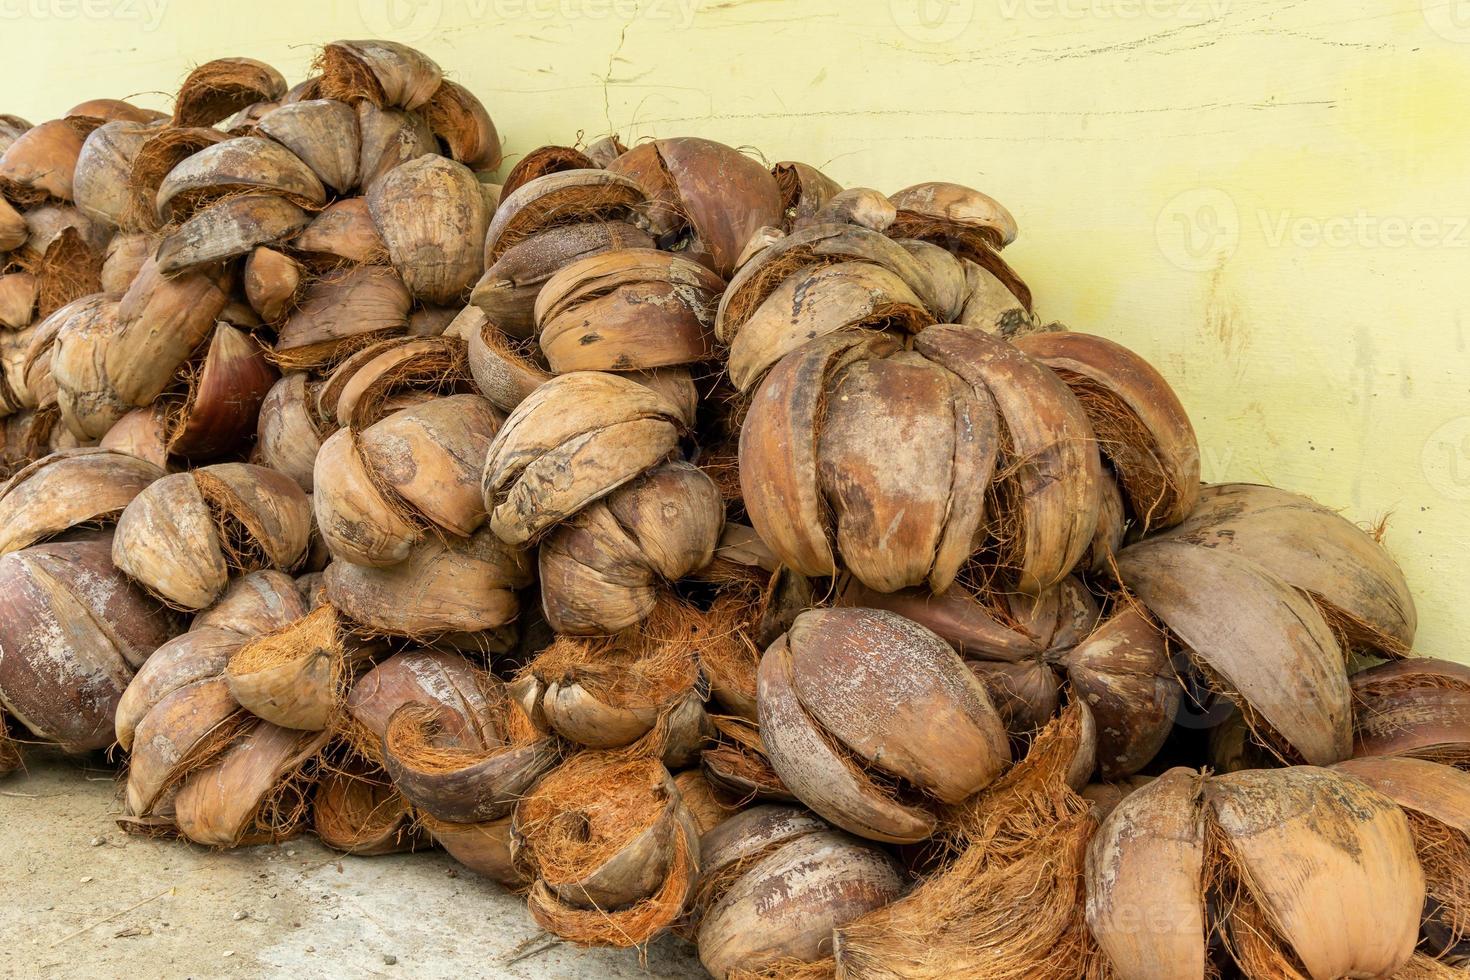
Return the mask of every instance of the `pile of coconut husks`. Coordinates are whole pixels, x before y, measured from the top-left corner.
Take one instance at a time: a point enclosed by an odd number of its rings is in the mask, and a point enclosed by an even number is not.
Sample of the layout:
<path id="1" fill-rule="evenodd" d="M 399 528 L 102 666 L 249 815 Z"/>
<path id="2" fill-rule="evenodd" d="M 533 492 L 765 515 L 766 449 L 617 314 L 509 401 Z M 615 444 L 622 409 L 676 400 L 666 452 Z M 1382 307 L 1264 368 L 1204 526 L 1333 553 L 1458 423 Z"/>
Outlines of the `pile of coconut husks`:
<path id="1" fill-rule="evenodd" d="M 171 116 L 102 98 L 38 125 L 0 116 L 0 405 L 7 484 L 0 491 L 0 770 L 19 770 L 28 743 L 122 758 L 117 819 L 127 830 L 226 849 L 310 834 L 361 857 L 435 848 L 523 896 L 538 925 L 571 943 L 641 948 L 667 932 L 689 941 L 714 977 L 1451 978 L 1470 960 L 1470 667 L 1414 654 L 1415 608 L 1400 571 L 1373 534 L 1308 498 L 1262 485 L 1201 485 L 1198 443 L 1184 408 L 1161 373 L 1117 342 L 1039 319 L 1028 286 L 1002 257 L 1018 226 L 1004 206 L 968 186 L 927 182 L 888 195 L 696 137 L 538 147 L 496 180 L 502 143 L 483 104 L 422 53 L 385 40 L 330 43 L 294 88 L 273 67 L 244 58 L 204 63 L 182 83 Z"/>

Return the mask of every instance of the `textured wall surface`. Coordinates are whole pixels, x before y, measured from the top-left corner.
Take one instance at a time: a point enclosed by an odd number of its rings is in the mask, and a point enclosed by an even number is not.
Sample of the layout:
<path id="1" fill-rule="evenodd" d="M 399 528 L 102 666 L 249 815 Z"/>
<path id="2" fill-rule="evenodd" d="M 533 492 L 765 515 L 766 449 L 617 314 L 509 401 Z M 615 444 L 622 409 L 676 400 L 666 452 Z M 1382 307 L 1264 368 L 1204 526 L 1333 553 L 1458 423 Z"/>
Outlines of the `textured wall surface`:
<path id="1" fill-rule="evenodd" d="M 1308 493 L 1365 524 L 1390 516 L 1387 543 L 1406 568 L 1420 604 L 1420 652 L 1470 661 L 1470 428 L 1470 136 L 1470 1 L 1440 0 L 322 0 L 265 0 L 236 4 L 182 0 L 0 0 L 2 109 L 40 121 L 89 96 L 129 96 L 160 108 L 193 63 L 243 53 L 275 63 L 292 81 L 304 75 L 315 44 L 337 37 L 384 36 L 419 44 L 486 101 L 514 156 L 535 145 L 618 131 L 627 140 L 677 134 L 708 135 L 778 159 L 805 159 L 847 184 L 891 190 L 928 177 L 972 183 L 1008 203 L 1023 230 L 1008 256 L 1033 285 L 1043 315 L 1124 341 L 1155 361 L 1180 391 L 1201 435 L 1207 479 L 1261 481 Z"/>

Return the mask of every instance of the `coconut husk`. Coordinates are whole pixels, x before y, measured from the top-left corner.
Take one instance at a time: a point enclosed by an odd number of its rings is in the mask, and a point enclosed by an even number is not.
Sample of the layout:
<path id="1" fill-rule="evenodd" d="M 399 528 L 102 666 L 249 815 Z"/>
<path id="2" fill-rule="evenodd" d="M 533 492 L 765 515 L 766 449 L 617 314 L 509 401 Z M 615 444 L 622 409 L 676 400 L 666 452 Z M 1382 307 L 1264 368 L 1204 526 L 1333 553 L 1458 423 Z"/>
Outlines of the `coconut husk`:
<path id="1" fill-rule="evenodd" d="M 370 856 L 406 852 L 429 846 L 423 829 L 415 825 L 412 813 L 402 795 L 396 791 L 385 773 L 358 760 L 351 759 L 326 766 L 313 798 L 312 821 L 316 834 L 328 847 L 356 856 Z"/>
<path id="2" fill-rule="evenodd" d="M 588 223 L 610 222 L 633 222 L 648 200 L 634 181 L 604 170 L 581 169 L 556 171 L 534 178 L 509 191 L 505 191 L 489 225 L 485 240 L 484 266 L 491 269 L 516 246 L 535 236 L 560 227 Z"/>
<path id="3" fill-rule="evenodd" d="M 607 164 L 609 172 L 625 175 L 638 183 L 652 204 L 647 214 L 662 248 L 679 242 L 689 256 L 726 279 L 731 275 L 747 241 L 759 228 L 782 224 L 782 196 L 776 181 L 760 163 L 723 144 L 699 138 L 674 138 L 643 143 Z"/>
<path id="4" fill-rule="evenodd" d="M 666 769 L 658 761 L 583 751 L 547 775 L 515 810 L 512 844 L 514 858 L 533 875 L 529 908 L 538 925 L 564 939 L 581 945 L 642 946 L 672 926 L 690 904 L 699 873 L 699 835 Z"/>
<path id="5" fill-rule="evenodd" d="M 4 152 L 18 138 L 31 128 L 33 124 L 23 118 L 13 114 L 0 114 L 0 153 Z"/>
<path id="6" fill-rule="evenodd" d="M 297 308 L 280 328 L 273 358 L 283 370 L 303 370 L 324 365 L 363 345 L 406 330 L 411 296 L 403 283 L 390 268 L 360 266 L 322 279 L 306 287 Z"/>
<path id="7" fill-rule="evenodd" d="M 1055 583 L 1075 568 L 1091 544 L 1101 503 L 1101 471 L 1092 428 L 1079 402 L 1054 374 L 1005 341 L 980 330 L 940 324 L 915 338 L 915 349 L 990 395 L 1002 420 L 997 475 L 989 492 L 987 530 L 997 574 L 1024 592 L 1035 594 Z"/>
<path id="8" fill-rule="evenodd" d="M 1329 764 L 1350 756 L 1352 719 L 1344 656 L 1329 627 L 1310 600 L 1269 571 L 1233 553 L 1172 540 L 1151 539 L 1126 549 L 1116 559 L 1119 578 L 1182 644 L 1220 692 L 1233 699 L 1252 722 L 1280 737 L 1291 751 L 1312 764 Z"/>
<path id="9" fill-rule="evenodd" d="M 534 341 L 515 339 L 500 330 L 474 307 L 466 307 L 480 314 L 477 327 L 468 328 L 467 354 L 469 367 L 478 389 L 496 407 L 509 414 L 533 392 L 553 376 L 545 367 L 538 347 Z"/>
<path id="10" fill-rule="evenodd" d="M 325 604 L 294 623 L 252 639 L 231 656 L 225 676 L 234 699 L 253 714 L 283 728 L 320 732 L 334 726 L 347 689 L 347 657 L 335 608 Z"/>
<path id="11" fill-rule="evenodd" d="M 248 58 L 222 58 L 202 64 L 192 71 L 181 86 L 176 98 L 172 124 L 181 127 L 207 127 L 219 122 L 255 103 L 276 101 L 286 94 L 287 85 L 281 74 L 268 64 Z"/>
<path id="12" fill-rule="evenodd" d="M 433 133 L 424 117 L 419 113 L 387 108 L 378 108 L 367 102 L 361 102 L 356 105 L 361 143 L 359 151 L 358 178 L 361 192 L 368 193 L 381 178 L 403 164 L 428 154 L 438 154 L 439 148 Z"/>
<path id="13" fill-rule="evenodd" d="M 353 429 L 340 430 L 325 441 L 317 460 L 314 497 L 315 511 L 323 539 L 336 558 L 384 568 L 404 560 L 426 531 L 437 528 L 462 538 L 474 533 L 485 520 L 484 500 L 479 490 L 477 465 L 499 428 L 501 416 L 479 395 L 451 395 L 396 412 L 360 431 Z"/>
<path id="14" fill-rule="evenodd" d="M 531 583 L 531 571 L 525 553 L 503 544 L 484 527 L 465 540 L 428 536 L 415 545 L 405 560 L 391 567 L 375 568 L 334 561 L 324 573 L 328 599 L 353 620 L 372 631 L 386 635 L 425 639 L 457 632 L 468 633 L 495 629 L 514 621 L 519 606 L 514 591 Z"/>
<path id="15" fill-rule="evenodd" d="M 496 739 L 469 745 L 457 737 L 444 737 L 439 721 L 444 706 L 414 702 L 401 706 L 390 716 L 383 738 L 384 764 L 396 787 L 418 809 L 443 822 L 477 824 L 505 818 L 540 777 L 556 765 L 561 755 L 555 740 L 536 730 L 517 703 L 500 692 L 498 682 L 484 677 L 489 717 L 480 721 L 480 733 L 492 731 Z"/>
<path id="16" fill-rule="evenodd" d="M 841 185 L 816 168 L 801 162 L 788 161 L 778 163 L 772 168 L 771 172 L 780 192 L 782 205 L 782 227 L 788 232 L 810 223 L 813 217 L 828 201 L 842 190 Z"/>
<path id="17" fill-rule="evenodd" d="M 144 144 L 159 131 L 159 124 L 125 120 L 117 120 L 101 125 L 86 138 L 78 156 L 73 177 L 73 191 L 77 208 L 89 218 L 111 228 L 132 228 L 133 197 L 130 179 L 135 159 Z"/>
<path id="18" fill-rule="evenodd" d="M 107 236 L 104 229 L 70 206 L 43 205 L 27 212 L 28 240 L 18 259 L 17 267 L 34 275 L 36 282 L 36 303 L 39 316 L 44 317 L 77 299 L 100 291 L 103 256 Z"/>
<path id="19" fill-rule="evenodd" d="M 515 408 L 490 447 L 482 482 L 492 530 L 503 540 L 514 545 L 530 541 L 672 454 L 682 428 L 676 407 L 644 385 L 617 376 L 593 372 L 578 372 L 558 377 L 541 386 Z"/>
<path id="20" fill-rule="evenodd" d="M 100 274 L 101 291 L 119 296 L 125 293 L 153 253 L 156 244 L 151 236 L 141 233 L 119 233 L 113 236 L 106 249 Z"/>
<path id="21" fill-rule="evenodd" d="M 979 191 L 960 185 L 941 182 L 928 182 L 910 186 L 891 195 L 894 205 L 915 218 L 921 217 L 952 226 L 955 237 L 962 237 L 972 231 L 993 249 L 1000 249 L 1014 241 L 1018 232 L 1017 223 L 1008 210 L 993 198 Z"/>
<path id="22" fill-rule="evenodd" d="M 722 808 L 718 820 L 703 832 L 701 839 L 701 877 L 696 905 L 701 914 L 709 910 L 751 867 L 782 847 L 800 838 L 832 831 L 826 823 L 803 808 L 768 804 L 764 804 L 733 812 Z M 685 793 L 686 806 L 690 796 Z"/>
<path id="23" fill-rule="evenodd" d="M 117 303 L 99 294 L 66 307 L 56 315 L 62 321 L 56 332 L 51 354 L 51 379 L 56 389 L 56 401 L 67 429 L 80 439 L 94 440 L 105 434 L 128 409 L 115 394 L 105 373 L 104 362 L 109 349 L 121 334 Z"/>
<path id="24" fill-rule="evenodd" d="M 451 395 L 467 390 L 469 379 L 466 346 L 462 340 L 450 337 L 388 338 L 363 348 L 339 363 L 316 390 L 316 416 L 327 423 L 364 429 L 381 421 L 393 411 L 396 400 L 408 393 L 422 393 L 430 396 Z M 453 404 L 462 406 L 469 403 L 461 401 Z"/>
<path id="25" fill-rule="evenodd" d="M 701 836 L 702 851 L 705 837 L 714 827 L 742 810 L 738 801 L 727 800 L 700 769 L 688 769 L 674 774 L 674 782 Z M 701 874 L 701 884 L 705 880 L 706 872 Z"/>
<path id="26" fill-rule="evenodd" d="M 1346 644 L 1392 657 L 1406 655 L 1411 648 L 1418 621 L 1413 599 L 1400 569 L 1378 540 L 1340 515 L 1302 496 L 1268 487 L 1246 484 L 1224 484 L 1202 488 L 1199 504 L 1184 523 L 1166 533 L 1169 538 L 1243 555 L 1311 595 Z"/>
<path id="27" fill-rule="evenodd" d="M 1470 937 L 1470 773 L 1433 762 L 1405 757 L 1382 757 L 1347 760 L 1332 767 L 1362 781 L 1403 808 L 1408 817 L 1418 859 L 1425 873 L 1427 893 L 1425 931 L 1432 953 L 1438 955 L 1452 950 Z"/>
<path id="28" fill-rule="evenodd" d="M 293 258 L 271 248 L 257 247 L 252 250 L 243 267 L 242 284 L 251 309 L 266 323 L 281 324 L 294 306 L 305 277 L 305 268 Z"/>
<path id="29" fill-rule="evenodd" d="M 23 215 L 11 204 L 0 196 L 0 254 L 19 248 L 24 245 L 29 234 Z"/>
<path id="30" fill-rule="evenodd" d="M 121 453 L 100 449 L 75 449 L 51 455 L 18 471 L 0 489 L 0 555 L 11 553 L 74 528 L 106 524 L 116 517 L 143 488 L 163 475 L 162 470 L 151 463 Z"/>
<path id="31" fill-rule="evenodd" d="M 292 731 L 258 720 L 251 722 L 212 763 L 187 775 L 174 800 L 175 822 L 181 835 L 196 843 L 217 848 L 279 842 L 299 833 L 310 814 L 309 788 L 315 781 L 316 761 L 331 736 L 326 732 Z"/>
<path id="32" fill-rule="evenodd" d="M 298 372 L 285 375 L 270 388 L 261 404 L 258 416 L 256 449 L 260 462 L 289 476 L 308 494 L 314 490 L 314 466 L 321 443 L 321 432 L 312 407 L 314 400 L 310 390 L 310 383 L 305 373 Z"/>
<path id="33" fill-rule="evenodd" d="M 388 657 L 354 681 L 345 703 L 351 721 L 342 732 L 354 751 L 379 767 L 385 762 L 382 750 L 383 739 L 390 718 L 398 709 L 411 702 L 442 706 L 436 718 L 441 738 L 454 739 L 469 745 L 483 745 L 498 738 L 493 725 L 495 718 L 488 701 L 484 673 L 462 654 L 440 650 L 408 650 Z"/>
<path id="34" fill-rule="evenodd" d="M 170 274 L 220 262 L 249 253 L 258 246 L 280 242 L 305 228 L 310 219 L 307 213 L 288 200 L 269 194 L 243 194 L 221 200 L 196 212 L 160 243 L 156 256 L 161 271 Z"/>
<path id="35" fill-rule="evenodd" d="M 213 605 L 195 616 L 191 629 L 214 628 L 232 631 L 248 639 L 259 637 L 280 630 L 305 617 L 310 610 L 297 581 L 279 570 L 262 570 L 234 578 L 220 599 Z"/>
<path id="36" fill-rule="evenodd" d="M 171 277 L 165 276 L 156 259 L 150 259 L 139 272 L 118 305 L 119 335 L 106 349 L 102 367 L 106 377 L 121 404 L 140 408 L 152 403 L 173 381 L 179 369 L 209 336 L 228 300 L 228 279 L 220 272 L 190 272 Z"/>
<path id="37" fill-rule="evenodd" d="M 1354 756 L 1408 756 L 1470 769 L 1470 666 L 1435 659 L 1415 657 L 1370 668 L 1352 676 L 1351 682 L 1354 704 Z"/>
<path id="38" fill-rule="evenodd" d="M 723 525 L 724 511 L 716 486 L 701 470 L 685 462 L 670 462 L 653 469 L 586 508 L 551 533 L 541 544 L 538 555 L 543 607 L 548 623 L 559 633 L 585 635 L 612 634 L 633 625 L 651 613 L 663 587 L 710 563 Z"/>
<path id="39" fill-rule="evenodd" d="M 217 129 L 201 127 L 178 128 L 169 126 L 151 134 L 134 155 L 128 185 L 131 200 L 126 226 L 154 232 L 163 226 L 155 205 L 160 187 L 176 166 L 202 150 L 229 138 Z"/>
<path id="40" fill-rule="evenodd" d="M 334 264 L 344 261 L 359 264 L 386 264 L 387 250 L 373 223 L 366 200 L 359 197 L 336 201 L 322 211 L 292 242 L 292 247 L 301 252 L 310 253 L 319 262 Z"/>
<path id="41" fill-rule="evenodd" d="M 1003 725 L 982 686 L 940 637 L 920 625 L 881 610 L 812 610 L 797 617 L 790 631 L 765 652 L 758 673 L 758 704 L 761 733 L 773 767 L 793 793 L 816 812 L 849 832 L 871 839 L 899 843 L 920 841 L 933 833 L 938 817 L 916 790 L 953 804 L 992 783 L 1011 756 Z M 899 677 L 905 691 L 895 693 Z"/>
<path id="42" fill-rule="evenodd" d="M 349 105 L 334 100 L 320 99 L 288 103 L 271 110 L 258 121 L 256 131 L 286 146 L 313 171 L 325 186 L 340 194 L 347 193 L 357 184 L 360 146 L 357 112 Z"/>
<path id="43" fill-rule="evenodd" d="M 985 391 L 970 388 L 949 372 L 901 349 L 894 337 L 853 331 L 818 340 L 779 363 L 755 394 L 740 435 L 740 480 L 747 513 L 757 532 L 785 564 L 807 576 L 831 576 L 838 571 L 838 553 L 852 574 L 882 592 L 928 581 L 936 592 L 945 589 L 973 549 L 982 522 L 984 498 L 999 449 L 994 410 Z"/>
<path id="44" fill-rule="evenodd" d="M 594 254 L 563 267 L 545 283 L 537 298 L 535 312 L 540 345 L 554 373 L 582 370 L 637 370 L 707 361 L 713 354 L 711 330 L 715 303 L 724 283 L 699 264 L 673 254 L 649 249 L 624 249 Z"/>
<path id="45" fill-rule="evenodd" d="M 1016 347 L 1055 371 L 1081 403 L 1088 416 L 1104 457 L 1110 462 L 1136 522 L 1143 532 L 1176 525 L 1190 515 L 1199 499 L 1199 446 L 1183 405 L 1160 373 L 1135 353 L 1111 341 L 1091 335 L 1062 331 L 1036 334 L 1016 339 Z"/>
<path id="46" fill-rule="evenodd" d="M 929 183 L 916 185 L 889 196 L 898 211 L 887 233 L 898 239 L 912 239 L 935 244 L 972 263 L 1005 295 L 992 297 L 988 316 L 979 322 L 1005 335 L 1031 320 L 1032 296 L 1026 284 L 998 253 L 1017 234 L 1015 221 L 1002 205 L 983 193 L 956 184 Z"/>
<path id="47" fill-rule="evenodd" d="M 797 799 L 772 766 L 769 755 L 756 722 L 742 716 L 711 716 L 711 721 L 718 735 L 718 742 L 701 754 L 702 770 L 712 783 L 729 795 L 743 802 L 761 800 L 795 803 Z"/>
<path id="48" fill-rule="evenodd" d="M 473 871 L 492 880 L 517 889 L 530 883 L 516 867 L 511 856 L 511 817 L 478 823 L 455 823 L 438 820 L 427 814 L 419 814 L 418 819 L 423 830 L 458 862 Z"/>
<path id="49" fill-rule="evenodd" d="M 451 158 L 474 171 L 494 171 L 500 166 L 502 158 L 500 137 L 489 114 L 479 99 L 464 87 L 452 81 L 444 80 L 423 108 L 426 121 Z"/>
<path id="50" fill-rule="evenodd" d="M 319 208 L 326 204 L 326 193 L 320 181 L 307 165 L 283 146 L 260 137 L 245 136 L 225 140 L 205 147 L 182 161 L 171 170 L 159 186 L 154 205 L 158 218 L 164 221 L 184 219 L 212 202 L 248 191 L 257 191 L 282 198 L 302 208 Z"/>
<path id="51" fill-rule="evenodd" d="M 660 599 L 645 621 L 614 636 L 581 639 L 562 635 L 523 669 L 545 687 L 539 703 L 547 723 L 568 741 L 598 749 L 626 748 L 628 754 L 653 755 L 676 769 L 692 762 L 711 732 L 702 706 L 709 692 L 700 670 L 699 651 L 710 634 L 707 621 L 696 609 L 670 596 Z"/>
<path id="52" fill-rule="evenodd" d="M 418 50 L 396 42 L 381 40 L 342 40 L 325 45 L 312 67 L 321 75 L 317 86 L 322 97 L 353 103 L 365 101 L 376 107 L 392 106 L 407 109 L 415 109 L 429 102 L 441 86 L 442 74 L 439 66 Z"/>
<path id="53" fill-rule="evenodd" d="M 77 121 L 85 127 L 102 125 L 109 122 L 122 121 L 139 123 L 156 122 L 168 119 L 167 114 L 160 111 L 140 108 L 124 100 L 109 98 L 99 98 L 86 100 L 74 106 L 64 114 L 64 118 Z"/>
<path id="54" fill-rule="evenodd" d="M 64 119 L 56 119 L 30 128 L 16 138 L 0 155 L 0 194 L 19 208 L 28 208 L 50 200 L 71 201 L 73 197 L 73 179 L 78 157 L 88 132 Z"/>
<path id="55" fill-rule="evenodd" d="M 106 533 L 95 533 L 70 541 L 35 545 L 0 558 L 0 644 L 6 653 L 0 660 L 0 696 L 7 714 L 38 739 L 77 753 L 103 748 L 113 740 L 113 713 L 135 669 L 177 630 L 177 622 L 116 571 L 108 559 L 111 542 Z"/>
<path id="56" fill-rule="evenodd" d="M 148 408 L 134 409 L 118 420 L 98 442 L 98 448 L 124 453 L 146 461 L 163 470 L 169 467 L 167 444 L 167 405 L 157 404 Z"/>
<path id="57" fill-rule="evenodd" d="M 171 695 L 192 685 L 219 679 L 231 654 L 244 642 L 244 636 L 233 631 L 204 625 L 166 641 L 155 650 L 133 677 L 118 703 L 115 718 L 116 741 L 126 751 L 132 752 L 139 725 Z M 158 724 L 160 714 L 152 727 L 178 732 L 177 726 Z M 220 697 L 228 712 L 235 709 L 226 699 Z M 196 710 L 202 707 L 203 699 L 195 699 Z M 191 698 L 187 697 L 176 703 L 186 703 Z M 156 757 L 149 762 L 161 761 Z"/>
<path id="58" fill-rule="evenodd" d="M 593 166 L 600 167 L 605 167 L 615 159 L 628 151 L 627 147 L 621 140 L 619 134 L 614 134 L 603 135 L 586 146 L 585 153 Z"/>
<path id="59" fill-rule="evenodd" d="M 194 770 L 209 765 L 250 725 L 250 716 L 234 701 L 223 678 L 214 675 L 165 691 L 134 727 L 124 798 L 128 815 L 136 817 L 166 816 L 179 785 Z"/>
<path id="60" fill-rule="evenodd" d="M 260 410 L 266 396 L 280 376 L 260 342 L 248 334 L 221 321 L 217 326 L 204 356 L 190 365 L 186 375 L 186 391 L 175 413 L 171 414 L 167 447 L 171 454 L 193 458 L 216 458 L 236 452 L 255 431 Z"/>
<path id="61" fill-rule="evenodd" d="M 571 170 L 598 169 L 603 165 L 595 162 L 586 154 L 574 147 L 551 145 L 544 145 L 528 152 L 516 163 L 506 175 L 501 186 L 502 197 L 508 197 L 525 184 L 539 177 Z"/>
<path id="62" fill-rule="evenodd" d="M 306 553 L 310 527 L 310 506 L 305 494 L 286 476 L 251 464 L 225 463 L 159 479 L 136 497 L 119 518 L 113 560 L 122 571 L 170 604 L 186 610 L 207 608 L 224 590 L 231 571 L 248 572 L 264 568 L 292 569 Z"/>
<path id="63" fill-rule="evenodd" d="M 463 293 L 478 280 L 483 270 L 481 248 L 490 218 L 476 178 L 467 167 L 444 158 L 428 155 L 401 165 L 384 176 L 366 194 L 372 219 L 388 249 L 389 259 L 415 298 L 442 305 L 462 301 Z"/>
<path id="64" fill-rule="evenodd" d="M 814 961 L 831 954 L 833 930 L 885 905 L 902 895 L 905 882 L 897 862 L 881 849 L 826 828 L 779 841 L 748 858 L 746 866 L 704 916 L 697 935 L 701 962 L 715 978 L 742 975 L 774 965 Z"/>
<path id="65" fill-rule="evenodd" d="M 569 224 L 560 224 L 528 235 L 502 253 L 487 269 L 471 293 L 470 301 L 482 310 L 493 326 L 514 337 L 531 337 L 535 331 L 535 303 L 545 283 L 560 269 L 587 257 L 620 249 L 652 249 L 656 243 L 646 232 L 625 220 L 587 220 Z"/>

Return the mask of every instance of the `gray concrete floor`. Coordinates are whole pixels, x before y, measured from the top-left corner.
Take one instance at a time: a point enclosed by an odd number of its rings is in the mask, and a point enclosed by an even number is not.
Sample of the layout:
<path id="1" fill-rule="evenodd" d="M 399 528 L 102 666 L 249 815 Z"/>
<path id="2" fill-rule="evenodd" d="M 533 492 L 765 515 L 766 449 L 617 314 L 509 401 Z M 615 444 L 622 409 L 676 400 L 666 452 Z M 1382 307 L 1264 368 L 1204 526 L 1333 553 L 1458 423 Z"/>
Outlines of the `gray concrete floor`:
<path id="1" fill-rule="evenodd" d="M 280 845 L 217 853 L 180 842 L 129 837 L 115 827 L 114 773 L 60 756 L 33 751 L 27 757 L 28 770 L 0 780 L 0 949 L 0 977 L 289 977 L 293 980 L 352 977 L 425 978 L 704 978 L 690 945 L 669 937 L 653 945 L 643 966 L 635 951 L 583 950 L 553 941 L 533 924 L 521 899 L 459 867 L 442 851 L 370 858 L 337 855 L 308 836 Z"/>

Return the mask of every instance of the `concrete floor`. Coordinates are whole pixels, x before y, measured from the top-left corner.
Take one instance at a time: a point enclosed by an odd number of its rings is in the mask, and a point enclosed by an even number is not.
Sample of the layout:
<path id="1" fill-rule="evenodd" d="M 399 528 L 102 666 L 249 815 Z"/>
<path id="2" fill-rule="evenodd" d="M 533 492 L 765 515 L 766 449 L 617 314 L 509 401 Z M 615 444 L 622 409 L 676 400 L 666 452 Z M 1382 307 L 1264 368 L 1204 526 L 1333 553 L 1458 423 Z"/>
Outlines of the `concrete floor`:
<path id="1" fill-rule="evenodd" d="M 689 944 L 668 937 L 653 946 L 643 967 L 635 951 L 583 950 L 553 941 L 534 925 L 519 898 L 461 868 L 441 851 L 364 859 L 338 855 L 308 837 L 280 845 L 217 853 L 180 842 L 129 837 L 115 827 L 114 773 L 56 755 L 31 751 L 27 771 L 0 780 L 0 889 L 0 977 L 289 977 L 295 980 L 367 976 L 410 978 L 567 978 L 571 980 L 705 977 Z"/>

